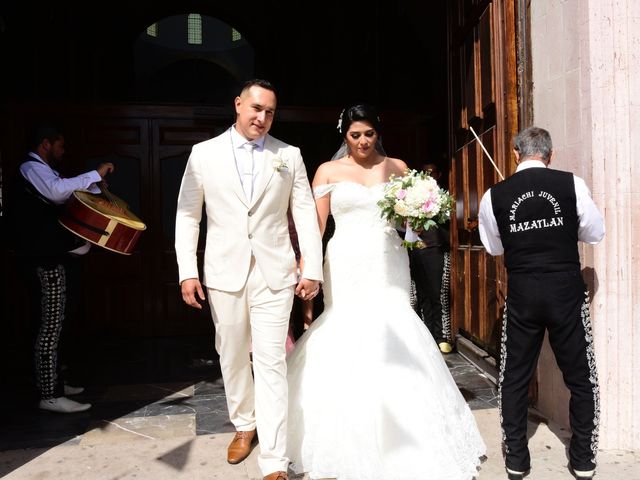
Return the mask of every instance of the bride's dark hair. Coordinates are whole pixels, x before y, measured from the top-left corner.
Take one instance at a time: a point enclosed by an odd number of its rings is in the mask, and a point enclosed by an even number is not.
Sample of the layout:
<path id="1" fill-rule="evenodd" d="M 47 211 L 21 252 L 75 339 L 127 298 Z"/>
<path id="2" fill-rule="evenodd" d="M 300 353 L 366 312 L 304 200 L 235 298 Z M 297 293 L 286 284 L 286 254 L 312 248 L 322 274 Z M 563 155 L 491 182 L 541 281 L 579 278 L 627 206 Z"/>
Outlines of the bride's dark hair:
<path id="1" fill-rule="evenodd" d="M 364 104 L 358 104 L 349 107 L 343 110 L 340 116 L 337 128 L 340 134 L 344 137 L 349 129 L 350 125 L 354 122 L 359 121 L 365 121 L 371 124 L 378 134 L 379 136 L 381 133 L 381 122 L 378 114 L 376 110 L 372 105 Z"/>
<path id="2" fill-rule="evenodd" d="M 349 148 L 346 141 L 346 135 L 352 122 L 363 121 L 370 123 L 378 135 L 375 146 L 376 151 L 382 155 L 387 156 L 381 142 L 381 123 L 380 118 L 374 106 L 366 104 L 357 104 L 344 109 L 341 113 L 338 121 L 337 128 L 343 139 L 342 143 L 338 149 L 331 158 L 331 160 L 337 160 L 349 154 Z"/>

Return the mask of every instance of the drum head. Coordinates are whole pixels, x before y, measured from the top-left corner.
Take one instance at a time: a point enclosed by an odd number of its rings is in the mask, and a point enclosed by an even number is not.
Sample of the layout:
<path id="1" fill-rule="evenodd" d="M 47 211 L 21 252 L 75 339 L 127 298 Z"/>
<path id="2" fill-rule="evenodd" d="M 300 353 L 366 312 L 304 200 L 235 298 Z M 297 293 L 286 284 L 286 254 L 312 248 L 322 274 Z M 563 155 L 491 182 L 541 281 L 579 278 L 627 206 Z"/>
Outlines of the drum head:
<path id="1" fill-rule="evenodd" d="M 134 214 L 128 210 L 125 203 L 116 198 L 116 202 L 111 202 L 102 196 L 82 191 L 75 191 L 74 196 L 84 204 L 94 210 L 125 225 L 137 230 L 146 230 L 146 225 Z"/>

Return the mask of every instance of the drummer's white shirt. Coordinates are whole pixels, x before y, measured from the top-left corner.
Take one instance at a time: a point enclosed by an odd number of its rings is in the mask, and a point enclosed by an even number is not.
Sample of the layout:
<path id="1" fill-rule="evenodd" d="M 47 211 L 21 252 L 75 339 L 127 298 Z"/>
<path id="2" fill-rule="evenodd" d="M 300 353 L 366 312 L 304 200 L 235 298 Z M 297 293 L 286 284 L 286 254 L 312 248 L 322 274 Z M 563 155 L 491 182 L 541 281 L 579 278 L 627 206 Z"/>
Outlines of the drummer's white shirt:
<path id="1" fill-rule="evenodd" d="M 21 174 L 46 198 L 58 205 L 63 204 L 72 194 L 76 190 L 81 190 L 88 191 L 92 193 L 100 193 L 100 189 L 94 184 L 103 180 L 96 169 L 71 178 L 62 178 L 59 173 L 44 161 L 40 156 L 33 152 L 29 152 L 29 156 L 38 161 L 32 162 L 24 162 L 20 168 Z"/>
<path id="2" fill-rule="evenodd" d="M 75 190 L 81 190 L 88 191 L 92 193 L 100 193 L 100 190 L 95 183 L 103 180 L 98 172 L 93 170 L 77 176 L 69 178 L 62 178 L 59 173 L 49 166 L 39 155 L 34 152 L 29 152 L 29 155 L 37 161 L 24 162 L 20 167 L 20 171 L 24 178 L 28 180 L 43 196 L 55 204 L 62 205 L 72 195 Z M 91 244 L 85 241 L 85 244 L 69 252 L 78 255 L 82 255 L 88 252 Z"/>

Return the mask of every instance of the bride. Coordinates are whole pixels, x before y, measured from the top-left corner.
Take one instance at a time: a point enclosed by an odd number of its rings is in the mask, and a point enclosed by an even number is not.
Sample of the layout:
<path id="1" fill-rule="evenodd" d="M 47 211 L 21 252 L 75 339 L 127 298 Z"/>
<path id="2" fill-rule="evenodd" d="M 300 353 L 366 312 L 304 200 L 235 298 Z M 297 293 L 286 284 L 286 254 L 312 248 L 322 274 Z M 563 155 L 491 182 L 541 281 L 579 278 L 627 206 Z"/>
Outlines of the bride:
<path id="1" fill-rule="evenodd" d="M 402 175 L 407 167 L 404 161 L 384 156 L 379 139 L 380 122 L 372 106 L 357 105 L 343 111 L 337 128 L 344 138 L 345 154 L 320 166 L 313 180 L 318 216 L 322 234 L 330 212 L 335 220 L 335 233 L 327 245 L 325 261 L 324 311 L 298 341 L 288 360 L 289 408 L 287 452 L 294 473 L 307 473 L 311 479 L 366 480 L 468 480 L 475 476 L 485 447 L 470 409 L 458 389 L 430 333 L 411 307 L 409 295 L 410 280 L 408 256 L 394 227 L 382 219 L 377 203 L 391 174 Z"/>

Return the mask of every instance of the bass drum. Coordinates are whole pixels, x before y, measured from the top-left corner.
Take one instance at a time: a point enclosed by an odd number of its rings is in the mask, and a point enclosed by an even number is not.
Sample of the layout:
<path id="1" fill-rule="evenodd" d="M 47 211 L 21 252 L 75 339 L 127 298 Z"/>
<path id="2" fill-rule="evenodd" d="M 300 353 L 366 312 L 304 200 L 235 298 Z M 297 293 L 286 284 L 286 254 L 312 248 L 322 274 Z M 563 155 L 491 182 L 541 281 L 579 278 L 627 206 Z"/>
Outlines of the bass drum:
<path id="1" fill-rule="evenodd" d="M 110 192 L 107 196 L 76 190 L 66 203 L 63 212 L 58 221 L 67 229 L 84 239 L 94 244 L 117 253 L 129 255 L 133 252 L 141 234 L 146 229 L 146 225 L 134 214 L 129 210 L 126 203 Z"/>

